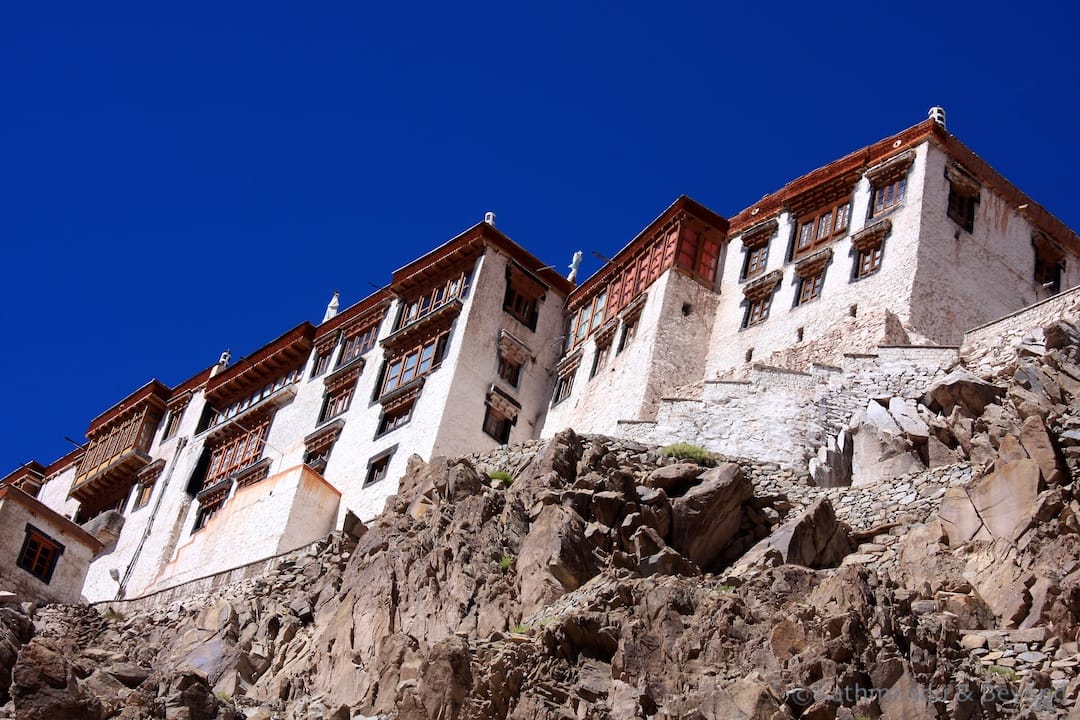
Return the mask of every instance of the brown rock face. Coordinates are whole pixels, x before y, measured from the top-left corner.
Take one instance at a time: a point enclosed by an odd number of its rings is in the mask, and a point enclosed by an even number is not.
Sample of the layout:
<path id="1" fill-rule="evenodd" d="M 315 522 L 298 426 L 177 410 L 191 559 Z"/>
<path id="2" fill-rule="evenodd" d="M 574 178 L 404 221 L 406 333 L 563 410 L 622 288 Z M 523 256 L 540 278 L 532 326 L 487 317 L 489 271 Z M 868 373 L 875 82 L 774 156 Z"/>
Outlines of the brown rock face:
<path id="1" fill-rule="evenodd" d="M 777 552 L 782 562 L 814 568 L 833 567 L 853 550 L 847 527 L 837 521 L 831 504 L 827 498 L 819 498 L 797 516 L 782 525 L 748 552 L 741 562 L 753 562 L 771 552 Z"/>
<path id="2" fill-rule="evenodd" d="M 699 567 L 707 568 L 717 559 L 738 531 L 742 521 L 742 504 L 753 497 L 753 485 L 742 476 L 739 466 L 733 463 L 725 463 L 707 471 L 700 476 L 701 482 L 683 495 L 672 500 L 672 516 L 671 545 Z"/>
<path id="3" fill-rule="evenodd" d="M 104 720 L 105 712 L 100 701 L 93 697 L 84 697 L 80 690 L 74 667 L 64 656 L 58 644 L 44 640 L 34 639 L 20 649 L 18 661 L 14 668 L 10 690 L 18 717 L 22 720 Z"/>
<path id="4" fill-rule="evenodd" d="M 529 615 L 569 591 L 574 590 L 598 571 L 589 543 L 584 538 L 585 522 L 573 511 L 556 505 L 548 505 L 543 508 L 522 544 L 517 563 L 522 614 Z"/>

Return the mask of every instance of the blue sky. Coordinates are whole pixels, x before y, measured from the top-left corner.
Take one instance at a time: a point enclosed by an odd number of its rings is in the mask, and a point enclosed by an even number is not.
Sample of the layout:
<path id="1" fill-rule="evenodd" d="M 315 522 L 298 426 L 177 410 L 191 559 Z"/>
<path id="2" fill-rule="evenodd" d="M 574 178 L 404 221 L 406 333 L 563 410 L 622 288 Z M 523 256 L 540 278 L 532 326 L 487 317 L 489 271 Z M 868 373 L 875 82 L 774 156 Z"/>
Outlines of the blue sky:
<path id="1" fill-rule="evenodd" d="M 611 255 L 682 192 L 728 217 L 806 171 L 923 120 L 932 104 L 946 107 L 949 130 L 1072 228 L 1080 228 L 1074 169 L 1080 165 L 1077 135 L 1077 11 L 1063 3 L 935 5 L 883 3 L 791 4 L 680 3 L 569 4 L 193 3 L 8 3 L 0 12 L 0 228 L 7 272 L 0 299 L 6 333 L 0 349 L 9 402 L 0 417 L 0 475 L 33 458 L 47 464 L 71 448 L 64 435 L 81 440 L 90 419 L 154 376 L 173 386 L 213 362 L 226 347 L 243 356 L 305 319 L 317 321 L 335 288 L 349 305 L 388 280 L 392 271 L 495 211 L 499 228 L 545 261 L 565 268 L 574 250 L 585 250 L 585 276 L 599 265 L 592 252 Z"/>

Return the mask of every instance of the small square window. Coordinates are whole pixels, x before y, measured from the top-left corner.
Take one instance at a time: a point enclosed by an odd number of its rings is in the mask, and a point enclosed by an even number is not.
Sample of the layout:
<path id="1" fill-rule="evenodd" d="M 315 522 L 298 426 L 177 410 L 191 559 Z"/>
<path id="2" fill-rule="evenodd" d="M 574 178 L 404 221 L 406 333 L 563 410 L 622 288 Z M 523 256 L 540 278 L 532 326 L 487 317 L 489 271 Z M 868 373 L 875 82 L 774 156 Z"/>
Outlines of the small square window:
<path id="1" fill-rule="evenodd" d="M 28 524 L 23 544 L 16 565 L 46 584 L 50 582 L 59 557 L 64 551 L 64 546 Z"/>
<path id="2" fill-rule="evenodd" d="M 368 468 L 363 485 L 364 488 L 384 480 L 387 476 L 389 467 L 393 454 L 392 450 L 376 457 L 369 461 Z"/>
<path id="3" fill-rule="evenodd" d="M 859 279 L 875 273 L 880 269 L 883 256 L 883 245 L 879 244 L 857 253 L 855 278 Z"/>

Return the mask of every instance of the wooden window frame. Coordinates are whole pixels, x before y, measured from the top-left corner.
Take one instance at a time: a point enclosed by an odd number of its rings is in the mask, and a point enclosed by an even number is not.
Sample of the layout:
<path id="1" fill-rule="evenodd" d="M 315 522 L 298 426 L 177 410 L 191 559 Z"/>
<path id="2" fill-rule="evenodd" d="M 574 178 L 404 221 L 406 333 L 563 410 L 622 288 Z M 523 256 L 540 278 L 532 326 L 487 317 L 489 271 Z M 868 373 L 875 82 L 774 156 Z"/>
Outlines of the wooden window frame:
<path id="1" fill-rule="evenodd" d="M 415 399 L 393 408 L 392 410 L 386 410 L 380 415 L 376 433 L 374 437 L 379 438 L 409 423 L 411 419 L 415 406 Z"/>
<path id="2" fill-rule="evenodd" d="M 981 183 L 965 169 L 955 164 L 945 165 L 945 175 L 949 185 L 949 192 L 947 202 L 947 216 L 954 222 L 970 234 L 974 231 L 974 220 L 977 206 L 980 202 Z"/>
<path id="3" fill-rule="evenodd" d="M 471 286 L 473 269 L 470 265 L 469 269 L 453 275 L 450 278 L 402 304 L 400 313 L 394 328 L 394 332 L 427 316 L 453 300 L 467 298 Z"/>
<path id="4" fill-rule="evenodd" d="M 317 354 L 311 378 L 320 376 L 329 370 L 334 350 L 332 346 L 330 349 Z"/>
<path id="5" fill-rule="evenodd" d="M 769 252 L 769 245 L 767 244 L 754 248 L 748 249 L 743 277 L 745 279 L 756 277 L 764 272 L 767 264 Z"/>
<path id="6" fill-rule="evenodd" d="M 339 368 L 348 364 L 365 354 L 375 346 L 379 327 L 379 323 L 363 326 L 355 331 L 345 335 L 343 349 L 337 364 Z"/>
<path id="7" fill-rule="evenodd" d="M 387 361 L 379 395 L 380 397 L 420 377 L 424 377 L 440 367 L 449 347 L 450 331 L 446 330 L 404 351 L 398 353 Z"/>
<path id="8" fill-rule="evenodd" d="M 519 388 L 523 368 L 523 364 L 513 359 L 500 354 L 498 360 L 497 372 L 500 378 L 507 382 L 512 388 Z"/>
<path id="9" fill-rule="evenodd" d="M 879 244 L 865 250 L 859 250 L 856 254 L 856 262 L 855 279 L 861 279 L 873 274 L 880 270 L 883 257 L 883 244 Z"/>
<path id="10" fill-rule="evenodd" d="M 877 218 L 889 212 L 902 205 L 906 196 L 907 180 L 906 174 L 886 184 L 878 185 L 872 185 L 870 208 L 870 218 Z"/>
<path id="11" fill-rule="evenodd" d="M 258 462 L 261 458 L 267 441 L 271 422 L 270 416 L 254 421 L 256 424 L 232 436 L 210 448 L 210 457 L 205 478 L 202 487 L 208 488 L 226 479 L 231 475 Z"/>
<path id="12" fill-rule="evenodd" d="M 355 391 L 356 386 L 356 382 L 349 382 L 333 389 L 328 389 L 326 395 L 321 414 L 320 412 L 319 424 L 337 417 L 348 411 Z"/>
<path id="13" fill-rule="evenodd" d="M 610 355 L 611 347 L 610 337 L 607 342 L 603 344 L 597 344 L 592 365 L 590 372 L 590 379 L 596 376 L 599 371 L 606 365 Z"/>
<path id="14" fill-rule="evenodd" d="M 771 306 L 772 298 L 772 293 L 767 296 L 750 300 L 743 326 L 745 329 L 763 323 L 768 317 Z"/>
<path id="15" fill-rule="evenodd" d="M 815 274 L 805 277 L 800 278 L 799 285 L 799 292 L 796 305 L 800 306 L 820 297 L 823 289 L 825 271 L 821 270 Z"/>
<path id="16" fill-rule="evenodd" d="M 951 186 L 948 201 L 948 207 L 947 214 L 950 219 L 970 234 L 974 229 L 975 206 L 979 203 L 978 196 L 967 195 Z"/>
<path id="17" fill-rule="evenodd" d="M 849 194 L 840 199 L 798 218 L 793 255 L 793 259 L 803 257 L 845 235 L 850 230 L 852 200 Z"/>
<path id="18" fill-rule="evenodd" d="M 1050 295 L 1058 294 L 1061 290 L 1062 277 L 1066 262 L 1066 254 L 1063 248 L 1046 234 L 1038 231 L 1032 236 L 1032 243 L 1034 250 L 1033 280 Z"/>
<path id="19" fill-rule="evenodd" d="M 60 557 L 64 552 L 65 546 L 30 524 L 26 524 L 24 540 L 16 561 L 16 565 L 45 584 L 50 583 Z"/>

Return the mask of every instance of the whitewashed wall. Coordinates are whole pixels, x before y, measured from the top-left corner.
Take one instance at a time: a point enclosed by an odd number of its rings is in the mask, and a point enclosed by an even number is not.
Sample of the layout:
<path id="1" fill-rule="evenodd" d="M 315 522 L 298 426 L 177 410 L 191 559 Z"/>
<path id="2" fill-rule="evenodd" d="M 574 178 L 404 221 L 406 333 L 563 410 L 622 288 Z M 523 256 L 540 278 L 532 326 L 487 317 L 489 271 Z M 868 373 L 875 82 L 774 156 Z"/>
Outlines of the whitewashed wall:
<path id="1" fill-rule="evenodd" d="M 721 298 L 709 344 L 707 379 L 748 367 L 747 351 L 753 349 L 751 362 L 770 362 L 770 356 L 797 348 L 799 327 L 803 329 L 803 344 L 813 347 L 813 351 L 795 354 L 803 363 L 816 362 L 839 364 L 842 353 L 873 348 L 884 339 L 885 310 L 891 311 L 906 325 L 918 255 L 917 245 L 923 180 L 928 143 L 914 147 L 916 158 L 909 172 L 905 201 L 886 215 L 868 221 L 871 187 L 865 177 L 859 180 L 854 193 L 849 233 L 832 244 L 833 258 L 826 270 L 822 296 L 800 306 L 795 306 L 799 288 L 794 262 L 785 262 L 797 222 L 787 211 L 779 214 L 777 233 L 771 238 L 766 271 L 782 270 L 783 278 L 774 295 L 768 318 L 758 325 L 742 329 L 745 307 L 740 276 L 745 251 L 741 235 L 734 236 L 725 247 L 724 273 L 721 284 Z M 891 234 L 885 239 L 882 265 L 876 273 L 857 280 L 851 279 L 856 256 L 850 237 L 868 225 L 888 217 L 892 224 Z M 842 328 L 843 345 L 834 342 L 837 328 Z"/>
<path id="2" fill-rule="evenodd" d="M 911 322 L 920 333 L 940 344 L 959 344 L 965 331 L 1049 297 L 1049 292 L 1034 282 L 1035 251 L 1032 245 L 1033 227 L 1018 211 L 986 185 L 982 185 L 971 234 L 947 216 L 949 184 L 944 172 L 950 158 L 935 145 L 929 145 L 922 206 L 917 271 L 913 280 Z M 1068 257 L 1060 287 L 1069 288 L 1080 282 L 1080 261 L 1075 255 Z"/>
<path id="3" fill-rule="evenodd" d="M 459 344 L 465 350 L 456 355 L 448 374 L 453 379 L 446 395 L 441 401 L 444 407 L 432 451 L 436 455 L 458 455 L 497 447 L 501 443 L 483 432 L 482 426 L 486 410 L 485 399 L 491 385 L 495 384 L 517 400 L 521 406 L 517 421 L 511 430 L 509 443 L 518 443 L 538 437 L 546 416 L 548 403 L 553 385 L 548 371 L 557 355 L 563 324 L 562 312 L 565 298 L 550 288 L 538 306 L 538 317 L 535 331 L 531 330 L 503 309 L 506 269 L 510 260 L 494 248 L 488 248 L 474 286 L 471 309 L 458 320 Z M 529 347 L 537 361 L 524 365 L 517 390 L 500 379 L 498 373 L 498 343 L 500 331 L 504 329 Z"/>
<path id="4" fill-rule="evenodd" d="M 177 550 L 173 559 L 156 580 L 155 589 L 160 589 L 260 560 L 311 542 L 325 535 L 333 529 L 339 495 L 334 488 L 304 466 L 298 466 L 279 473 L 254 484 L 237 490 L 227 503 L 197 532 L 188 534 Z"/>

